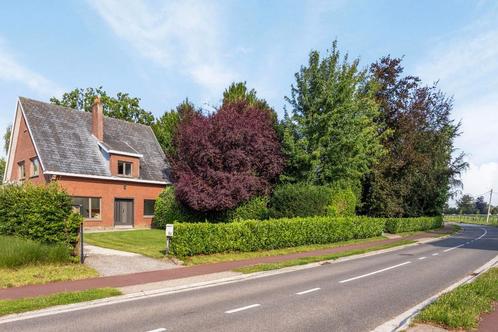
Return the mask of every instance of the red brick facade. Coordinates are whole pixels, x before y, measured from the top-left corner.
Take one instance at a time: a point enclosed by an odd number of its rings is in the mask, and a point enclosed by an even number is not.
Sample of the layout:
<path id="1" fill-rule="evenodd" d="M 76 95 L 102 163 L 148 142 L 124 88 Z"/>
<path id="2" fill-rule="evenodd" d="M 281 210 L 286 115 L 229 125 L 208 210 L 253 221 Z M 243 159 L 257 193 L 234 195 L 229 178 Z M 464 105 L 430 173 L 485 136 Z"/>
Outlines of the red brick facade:
<path id="1" fill-rule="evenodd" d="M 38 176 L 32 176 L 32 159 L 38 158 L 35 146 L 22 112 L 18 111 L 18 130 L 13 130 L 13 135 L 17 132 L 15 148 L 9 154 L 9 162 L 11 166 L 10 174 L 6 178 L 6 182 L 23 182 L 27 181 L 42 185 L 56 181 L 73 197 L 90 197 L 100 199 L 100 219 L 85 219 L 85 228 L 113 228 L 115 224 L 115 199 L 127 199 L 133 201 L 133 211 L 132 226 L 138 228 L 150 228 L 153 216 L 144 216 L 144 200 L 155 200 L 166 185 L 149 181 L 140 181 L 139 177 L 140 167 L 140 158 L 111 154 L 109 161 L 110 172 L 113 178 L 109 179 L 88 176 L 44 175 L 41 163 Z M 118 161 L 132 162 L 132 173 L 131 177 L 116 178 L 118 174 Z M 26 177 L 20 178 L 18 172 L 18 164 L 24 162 Z"/>

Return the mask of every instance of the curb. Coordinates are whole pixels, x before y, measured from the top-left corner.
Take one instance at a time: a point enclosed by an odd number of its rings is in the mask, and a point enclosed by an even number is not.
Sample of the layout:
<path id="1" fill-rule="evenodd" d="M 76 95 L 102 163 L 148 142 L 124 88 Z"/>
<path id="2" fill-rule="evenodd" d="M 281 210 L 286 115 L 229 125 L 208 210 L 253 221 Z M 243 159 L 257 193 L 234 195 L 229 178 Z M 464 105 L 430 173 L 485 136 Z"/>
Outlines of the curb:
<path id="1" fill-rule="evenodd" d="M 464 284 L 473 282 L 476 278 L 496 265 L 498 265 L 498 254 L 497 256 L 482 266 L 475 270 L 468 276 L 456 282 L 437 294 L 427 299 L 387 322 L 375 328 L 372 332 L 397 332 L 406 330 L 409 326 L 413 318 L 424 308 L 435 301 L 442 295 L 451 291 Z"/>

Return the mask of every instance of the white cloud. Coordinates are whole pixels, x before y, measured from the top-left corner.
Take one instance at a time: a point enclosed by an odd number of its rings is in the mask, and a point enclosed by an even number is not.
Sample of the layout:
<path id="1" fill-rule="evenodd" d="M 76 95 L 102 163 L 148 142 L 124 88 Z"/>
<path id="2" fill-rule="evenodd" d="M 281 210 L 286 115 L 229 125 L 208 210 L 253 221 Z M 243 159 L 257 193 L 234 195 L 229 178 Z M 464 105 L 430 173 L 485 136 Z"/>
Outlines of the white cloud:
<path id="1" fill-rule="evenodd" d="M 15 82 L 23 84 L 36 93 L 43 96 L 48 96 L 59 95 L 62 93 L 62 89 L 56 84 L 50 80 L 24 66 L 18 62 L 10 50 L 7 49 L 4 41 L 0 38 L 0 81 Z"/>
<path id="2" fill-rule="evenodd" d="M 464 187 L 463 193 L 470 193 L 475 196 L 480 195 L 488 192 L 492 187 L 495 194 L 493 200 L 493 204 L 498 204 L 498 162 L 491 162 L 478 165 L 470 163 L 468 171 L 464 174 L 462 178 L 465 184 L 465 189 Z"/>
<path id="3" fill-rule="evenodd" d="M 498 140 L 498 96 L 496 92 L 498 88 L 498 7 L 480 16 L 471 24 L 443 39 L 432 41 L 430 49 L 416 68 L 417 74 L 425 81 L 439 81 L 439 86 L 447 93 L 454 96 L 455 101 L 454 116 L 457 120 L 462 120 L 462 136 L 456 140 L 457 146 L 463 150 L 468 156 L 470 168 L 463 177 L 464 192 L 474 195 L 479 195 L 493 187 L 498 191 L 498 149 L 495 144 Z"/>
<path id="4" fill-rule="evenodd" d="M 223 21 L 219 14 L 219 10 L 214 3 L 205 1 L 185 1 L 158 3 L 151 4 L 140 1 L 98 0 L 90 0 L 91 4 L 116 35 L 126 41 L 140 54 L 167 69 L 178 68 L 189 75 L 193 81 L 203 88 L 205 94 L 212 96 L 216 94 L 219 96 L 223 88 L 235 79 L 235 75 L 222 60 L 225 58 L 221 44 L 223 29 L 221 25 Z"/>

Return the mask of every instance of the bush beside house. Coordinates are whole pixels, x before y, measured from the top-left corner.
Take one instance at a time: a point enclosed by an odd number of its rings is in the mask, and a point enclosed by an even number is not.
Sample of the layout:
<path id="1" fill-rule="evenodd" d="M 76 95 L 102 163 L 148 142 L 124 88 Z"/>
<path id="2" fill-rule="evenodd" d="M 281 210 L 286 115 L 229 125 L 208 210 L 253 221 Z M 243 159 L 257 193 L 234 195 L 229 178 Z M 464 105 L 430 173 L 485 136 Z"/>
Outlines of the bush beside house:
<path id="1" fill-rule="evenodd" d="M 78 214 L 72 213 L 72 205 L 70 197 L 56 183 L 45 186 L 39 186 L 28 184 L 20 185 L 7 185 L 0 188 L 0 235 L 11 235 L 50 244 L 63 244 L 73 246 L 76 244 L 78 237 L 78 230 L 79 226 L 82 221 L 82 217 Z"/>

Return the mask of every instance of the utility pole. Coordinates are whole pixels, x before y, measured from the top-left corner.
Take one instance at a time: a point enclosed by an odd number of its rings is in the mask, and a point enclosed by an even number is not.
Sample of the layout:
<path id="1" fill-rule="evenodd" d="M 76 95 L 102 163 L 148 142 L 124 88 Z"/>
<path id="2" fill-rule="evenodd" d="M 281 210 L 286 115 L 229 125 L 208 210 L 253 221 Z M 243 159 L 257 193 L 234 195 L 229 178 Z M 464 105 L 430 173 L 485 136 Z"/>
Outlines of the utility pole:
<path id="1" fill-rule="evenodd" d="M 490 194 L 488 206 L 488 210 L 486 222 L 488 225 L 490 216 L 491 210 L 491 206 L 493 191 L 493 189 L 491 189 L 490 192 Z"/>

